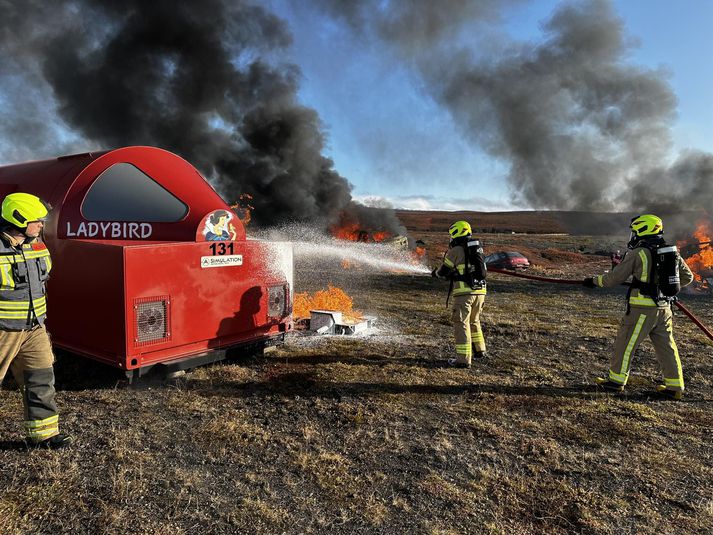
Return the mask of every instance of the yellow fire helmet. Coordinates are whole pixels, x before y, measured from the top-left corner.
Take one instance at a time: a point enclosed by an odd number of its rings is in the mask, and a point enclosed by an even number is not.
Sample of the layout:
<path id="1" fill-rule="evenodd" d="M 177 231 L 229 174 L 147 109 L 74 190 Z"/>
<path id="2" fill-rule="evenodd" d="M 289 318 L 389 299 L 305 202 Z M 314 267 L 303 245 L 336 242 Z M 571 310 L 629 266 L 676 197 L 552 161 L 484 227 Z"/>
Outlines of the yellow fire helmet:
<path id="1" fill-rule="evenodd" d="M 2 203 L 1 215 L 4 220 L 19 228 L 26 228 L 28 223 L 38 221 L 44 221 L 48 214 L 48 206 L 39 197 L 26 193 L 13 193 L 6 196 Z"/>
<path id="2" fill-rule="evenodd" d="M 472 235 L 472 230 L 470 224 L 465 221 L 457 221 L 450 226 L 449 231 L 450 236 L 454 239 L 456 238 L 468 236 Z"/>
<path id="3" fill-rule="evenodd" d="M 630 228 L 632 232 L 636 237 L 655 236 L 663 233 L 663 222 L 658 216 L 651 214 L 646 214 L 633 218 L 630 224 Z"/>

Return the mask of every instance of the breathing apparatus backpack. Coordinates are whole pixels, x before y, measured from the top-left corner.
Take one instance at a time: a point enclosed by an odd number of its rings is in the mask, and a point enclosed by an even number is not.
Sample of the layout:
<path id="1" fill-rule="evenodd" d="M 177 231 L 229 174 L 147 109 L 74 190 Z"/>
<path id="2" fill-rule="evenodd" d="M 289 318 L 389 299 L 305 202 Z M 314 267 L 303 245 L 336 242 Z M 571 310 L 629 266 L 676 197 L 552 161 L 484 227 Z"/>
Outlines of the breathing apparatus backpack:
<path id="1" fill-rule="evenodd" d="M 642 241 L 639 246 L 647 248 L 651 253 L 652 260 L 649 272 L 648 282 L 643 282 L 634 277 L 631 288 L 638 288 L 641 294 L 651 298 L 657 302 L 665 300 L 670 302 L 681 290 L 677 247 L 673 245 L 667 245 L 662 239 L 654 242 Z"/>
<path id="2" fill-rule="evenodd" d="M 451 281 L 463 281 L 473 290 L 481 289 L 485 288 L 487 271 L 483 249 L 479 240 L 471 238 L 459 238 L 454 245 L 463 247 L 465 255 L 465 265 L 463 275 L 456 274 L 451 277 Z"/>
<path id="3" fill-rule="evenodd" d="M 486 286 L 487 268 L 485 262 L 485 257 L 483 249 L 479 240 L 475 239 L 470 239 L 464 247 L 465 253 L 465 259 L 464 282 L 469 285 L 473 290 L 482 289 Z"/>
<path id="4" fill-rule="evenodd" d="M 465 261 L 464 264 L 464 274 L 460 275 L 457 271 L 449 276 L 450 284 L 446 300 L 446 306 L 448 306 L 455 281 L 461 281 L 468 285 L 472 290 L 478 290 L 486 288 L 486 280 L 487 270 L 485 262 L 485 256 L 479 240 L 468 237 L 456 238 L 451 242 L 450 247 L 461 246 L 464 250 Z"/>

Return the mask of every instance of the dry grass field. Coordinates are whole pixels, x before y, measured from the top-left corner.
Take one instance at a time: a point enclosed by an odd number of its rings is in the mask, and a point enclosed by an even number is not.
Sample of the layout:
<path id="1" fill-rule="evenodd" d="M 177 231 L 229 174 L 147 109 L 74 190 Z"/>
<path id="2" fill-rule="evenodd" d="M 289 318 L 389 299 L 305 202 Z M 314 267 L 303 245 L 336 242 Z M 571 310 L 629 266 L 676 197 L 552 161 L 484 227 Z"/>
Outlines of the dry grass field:
<path id="1" fill-rule="evenodd" d="M 85 360 L 64 356 L 57 365 L 58 393 L 65 428 L 77 437 L 76 446 L 65 452 L 25 451 L 19 441 L 20 396 L 8 383 L 0 393 L 0 533 L 138 533 L 165 534 L 222 533 L 502 533 L 711 533 L 713 529 L 713 345 L 680 313 L 675 317 L 675 334 L 683 360 L 688 393 L 682 402 L 659 401 L 650 396 L 659 378 L 651 344 L 645 342 L 636 357 L 630 386 L 622 396 L 596 392 L 591 379 L 605 372 L 623 302 L 623 293 L 530 282 L 493 274 L 483 320 L 490 358 L 468 370 L 451 370 L 443 365 L 454 350 L 449 317 L 445 304 L 446 284 L 423 276 L 399 275 L 328 266 L 320 273 L 298 268 L 297 291 L 323 290 L 327 281 L 348 291 L 360 311 L 379 317 L 376 332 L 358 337 L 295 336 L 265 357 L 196 369 L 169 384 L 155 378 L 130 387 L 118 373 Z M 607 269 L 607 258 L 579 253 L 583 244 L 596 248 L 602 238 L 488 233 L 482 237 L 492 250 L 525 250 L 538 262 L 533 271 L 573 279 Z M 432 262 L 443 252 L 443 233 L 411 226 L 412 234 L 425 240 Z M 709 296 L 683 299 L 706 324 L 713 325 L 713 303 Z"/>

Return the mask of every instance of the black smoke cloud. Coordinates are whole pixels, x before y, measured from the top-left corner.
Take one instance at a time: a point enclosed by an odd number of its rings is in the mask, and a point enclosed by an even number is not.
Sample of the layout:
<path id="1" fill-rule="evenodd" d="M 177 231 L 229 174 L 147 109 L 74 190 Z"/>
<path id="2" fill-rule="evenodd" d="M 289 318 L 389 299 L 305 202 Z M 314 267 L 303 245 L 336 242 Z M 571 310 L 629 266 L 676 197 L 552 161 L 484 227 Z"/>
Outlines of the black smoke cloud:
<path id="1" fill-rule="evenodd" d="M 52 156 L 69 150 L 144 144 L 160 146 L 179 154 L 198 167 L 230 203 L 244 193 L 252 195 L 253 220 L 262 225 L 291 221 L 312 222 L 326 226 L 336 223 L 344 211 L 370 216 L 351 201 L 351 184 L 334 169 L 333 162 L 322 155 L 325 140 L 317 112 L 300 105 L 296 96 L 300 75 L 298 67 L 279 61 L 292 38 L 284 22 L 262 8 L 241 0 L 205 0 L 201 2 L 90 0 L 55 2 L 9 1 L 1 2 L 0 41 L 3 112 L 1 132 L 6 142 L 0 148 L 6 158 Z M 397 232 L 402 230 L 392 211 L 383 210 L 376 216 L 383 229 Z M 50 125 L 58 123 L 58 116 L 66 128 L 54 130 Z M 365 226 L 376 225 L 376 220 L 363 221 Z"/>
<path id="2" fill-rule="evenodd" d="M 574 1 L 562 4 L 542 26 L 543 38 L 537 43 L 517 43 L 507 39 L 495 46 L 475 32 L 464 40 L 462 29 L 496 21 L 510 2 L 473 2 L 452 0 L 446 5 L 425 0 L 348 2 L 341 0 L 315 0 L 326 11 L 358 32 L 376 38 L 389 47 L 396 61 L 408 62 L 421 75 L 431 96 L 448 110 L 467 138 L 509 165 L 508 179 L 516 202 L 543 209 L 647 212 L 658 209 L 663 217 L 689 211 L 682 220 L 693 223 L 690 210 L 710 210 L 713 203 L 711 155 L 691 151 L 671 160 L 671 132 L 677 101 L 667 79 L 667 73 L 628 64 L 626 56 L 634 44 L 607 0 Z"/>
<path id="3" fill-rule="evenodd" d="M 437 2 L 430 0 L 364 0 L 357 2 L 350 0 L 313 0 L 314 4 L 357 30 L 373 29 L 381 39 L 400 48 L 400 53 L 417 55 L 441 42 L 451 40 L 466 23 L 480 22 L 489 23 L 497 22 L 500 18 L 500 11 L 507 5 L 524 3 L 525 0 L 441 0 Z"/>

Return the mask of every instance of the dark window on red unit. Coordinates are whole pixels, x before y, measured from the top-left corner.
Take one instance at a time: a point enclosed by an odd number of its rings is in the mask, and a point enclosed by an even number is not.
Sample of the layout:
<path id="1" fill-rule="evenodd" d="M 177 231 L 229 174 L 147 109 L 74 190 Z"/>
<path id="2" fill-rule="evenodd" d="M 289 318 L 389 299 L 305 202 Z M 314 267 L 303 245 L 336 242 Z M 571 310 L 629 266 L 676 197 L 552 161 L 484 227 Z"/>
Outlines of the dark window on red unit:
<path id="1" fill-rule="evenodd" d="M 117 163 L 108 168 L 94 181 L 86 195 L 82 205 L 82 214 L 87 220 L 94 221 L 176 222 L 182 220 L 188 212 L 188 207 L 171 193 L 135 166 L 127 163 Z"/>

